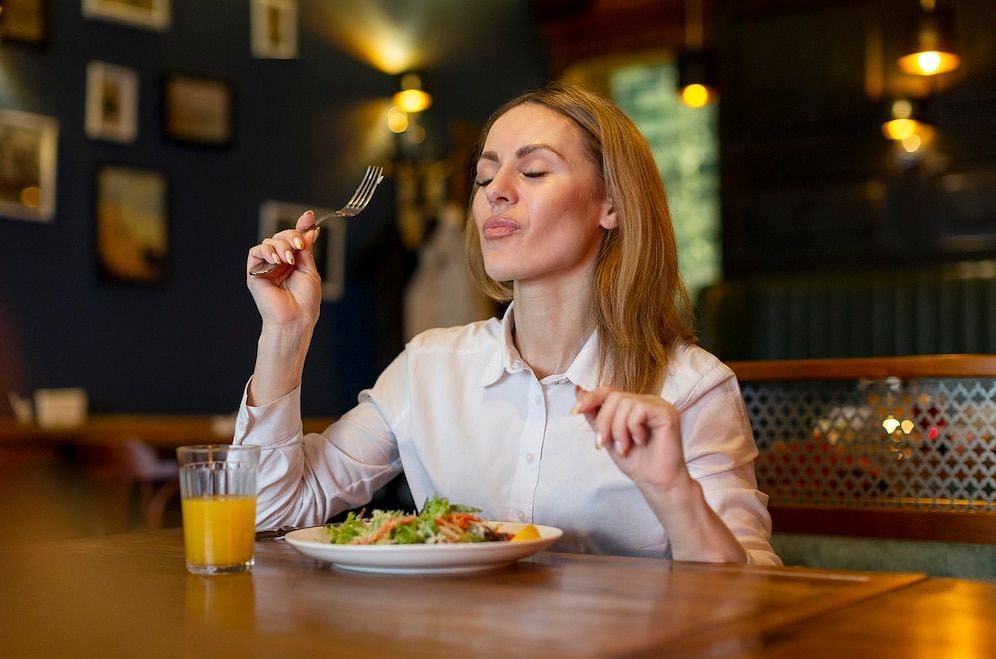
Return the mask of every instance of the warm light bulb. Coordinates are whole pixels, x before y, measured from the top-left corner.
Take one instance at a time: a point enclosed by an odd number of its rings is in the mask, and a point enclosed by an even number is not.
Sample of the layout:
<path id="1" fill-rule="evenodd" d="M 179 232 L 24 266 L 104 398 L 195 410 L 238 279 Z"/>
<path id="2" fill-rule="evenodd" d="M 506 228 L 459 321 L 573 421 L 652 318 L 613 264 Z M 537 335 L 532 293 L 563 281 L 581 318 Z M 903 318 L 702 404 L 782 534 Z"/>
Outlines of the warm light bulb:
<path id="1" fill-rule="evenodd" d="M 708 104 L 712 98 L 712 94 L 707 86 L 697 83 L 693 83 L 682 88 L 680 93 L 682 102 L 687 106 L 691 108 L 700 108 Z"/>
<path id="2" fill-rule="evenodd" d="M 922 140 L 918 134 L 912 134 L 901 139 L 900 143 L 903 149 L 908 153 L 914 153 L 918 151 L 922 145 Z"/>
<path id="3" fill-rule="evenodd" d="M 391 107 L 388 111 L 387 120 L 388 126 L 390 131 L 396 133 L 403 133 L 408 129 L 409 123 L 408 113 L 396 107 Z"/>
<path id="4" fill-rule="evenodd" d="M 405 112 L 413 113 L 420 112 L 428 108 L 431 104 L 431 97 L 425 92 L 419 89 L 405 89 L 395 94 L 393 98 L 394 105 Z"/>
<path id="5" fill-rule="evenodd" d="M 920 127 L 920 123 L 916 120 L 905 118 L 900 118 L 885 122 L 882 126 L 882 132 L 888 139 L 895 140 L 905 140 L 915 135 Z"/>
<path id="6" fill-rule="evenodd" d="M 900 67 L 904 72 L 917 75 L 931 76 L 952 71 L 960 66 L 960 57 L 953 53 L 934 50 L 913 53 L 900 57 L 898 62 Z"/>

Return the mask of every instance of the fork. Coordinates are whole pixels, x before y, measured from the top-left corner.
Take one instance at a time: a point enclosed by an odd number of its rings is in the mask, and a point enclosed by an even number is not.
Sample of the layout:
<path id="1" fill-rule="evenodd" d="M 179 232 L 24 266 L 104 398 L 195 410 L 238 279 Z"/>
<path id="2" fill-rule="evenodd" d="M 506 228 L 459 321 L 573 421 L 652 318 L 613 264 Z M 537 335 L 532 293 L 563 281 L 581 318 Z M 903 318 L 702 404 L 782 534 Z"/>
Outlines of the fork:
<path id="1" fill-rule="evenodd" d="M 353 195 L 343 207 L 331 213 L 326 214 L 301 231 L 308 232 L 317 228 L 327 220 L 333 217 L 341 217 L 346 218 L 353 217 L 361 213 L 370 202 L 377 187 L 383 179 L 383 167 L 370 165 L 367 169 L 362 180 Z M 249 272 L 250 275 L 260 277 L 274 276 L 273 274 L 280 264 L 268 264 L 265 266 Z"/>

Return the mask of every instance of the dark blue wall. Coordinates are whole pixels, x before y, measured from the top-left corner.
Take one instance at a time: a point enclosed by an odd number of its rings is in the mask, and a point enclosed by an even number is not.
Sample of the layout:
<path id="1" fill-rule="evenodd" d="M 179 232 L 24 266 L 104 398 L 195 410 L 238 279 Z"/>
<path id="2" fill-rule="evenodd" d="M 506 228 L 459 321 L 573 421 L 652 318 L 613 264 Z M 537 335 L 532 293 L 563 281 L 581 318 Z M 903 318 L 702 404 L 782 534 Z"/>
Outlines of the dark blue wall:
<path id="1" fill-rule="evenodd" d="M 78 0 L 53 0 L 50 42 L 45 48 L 0 42 L 0 106 L 56 117 L 60 121 L 57 212 L 50 224 L 0 218 L 4 246 L 0 282 L 0 387 L 27 393 L 38 387 L 82 386 L 90 392 L 91 411 L 216 413 L 232 411 L 252 364 L 259 321 L 243 282 L 245 252 L 256 241 L 259 203 L 267 198 L 336 208 L 350 192 L 368 159 L 391 157 L 364 142 L 381 130 L 378 114 L 362 111 L 391 96 L 396 81 L 332 36 L 331 16 L 351 16 L 362 35 L 371 14 L 408 25 L 429 48 L 422 62 L 436 98 L 426 120 L 437 139 L 452 121 L 482 122 L 499 102 L 543 81 L 546 72 L 539 37 L 526 0 L 375 2 L 367 0 L 301 0 L 300 59 L 289 61 L 257 60 L 249 54 L 249 0 L 173 1 L 173 29 L 159 33 L 82 18 Z M 324 306 L 305 377 L 305 414 L 340 414 L 400 348 L 396 299 L 404 254 L 393 248 L 393 188 L 389 181 L 366 214 L 349 224 L 346 296 Z M 98 279 L 94 253 L 93 173 L 100 163 L 132 164 L 160 168 L 169 178 L 171 274 L 163 285 L 138 287 Z M 161 133 L 161 75 L 175 70 L 223 77 L 236 89 L 236 140 L 230 148 L 214 149 L 169 142 Z M 84 133 L 85 69 L 94 58 L 134 68 L 141 75 L 139 136 L 132 145 L 90 140 Z M 435 140 L 435 149 L 446 149 L 445 140 Z"/>

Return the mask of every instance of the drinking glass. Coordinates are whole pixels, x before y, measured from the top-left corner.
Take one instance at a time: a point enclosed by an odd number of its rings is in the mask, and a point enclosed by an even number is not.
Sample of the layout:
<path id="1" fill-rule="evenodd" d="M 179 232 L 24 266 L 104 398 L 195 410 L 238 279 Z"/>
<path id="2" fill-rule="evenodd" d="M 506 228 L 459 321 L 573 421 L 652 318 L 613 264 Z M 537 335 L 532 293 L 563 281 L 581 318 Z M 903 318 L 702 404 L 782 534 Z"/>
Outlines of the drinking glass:
<path id="1" fill-rule="evenodd" d="M 260 447 L 253 445 L 196 445 L 177 448 L 184 536 L 186 568 L 189 572 L 206 575 L 244 572 L 250 570 L 254 562 L 254 540 L 257 481 Z"/>

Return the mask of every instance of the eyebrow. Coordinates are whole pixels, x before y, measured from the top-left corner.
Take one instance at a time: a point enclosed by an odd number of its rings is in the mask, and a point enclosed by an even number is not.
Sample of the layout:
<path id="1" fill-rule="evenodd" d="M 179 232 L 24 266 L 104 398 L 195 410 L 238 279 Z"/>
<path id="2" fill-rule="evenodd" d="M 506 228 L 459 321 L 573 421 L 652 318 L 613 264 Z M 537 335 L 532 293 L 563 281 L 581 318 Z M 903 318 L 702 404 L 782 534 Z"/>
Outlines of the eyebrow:
<path id="1" fill-rule="evenodd" d="M 515 155 L 517 159 L 521 159 L 529 155 L 534 152 L 541 150 L 546 150 L 551 152 L 563 160 L 564 156 L 556 149 L 549 144 L 539 143 L 535 143 L 522 146 L 516 150 Z M 479 160 L 486 160 L 496 162 L 499 160 L 495 151 L 486 151 L 481 154 Z"/>

